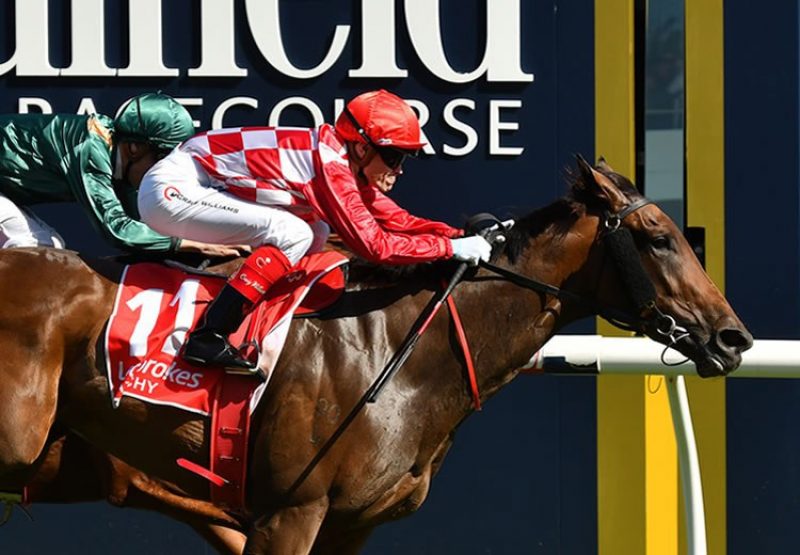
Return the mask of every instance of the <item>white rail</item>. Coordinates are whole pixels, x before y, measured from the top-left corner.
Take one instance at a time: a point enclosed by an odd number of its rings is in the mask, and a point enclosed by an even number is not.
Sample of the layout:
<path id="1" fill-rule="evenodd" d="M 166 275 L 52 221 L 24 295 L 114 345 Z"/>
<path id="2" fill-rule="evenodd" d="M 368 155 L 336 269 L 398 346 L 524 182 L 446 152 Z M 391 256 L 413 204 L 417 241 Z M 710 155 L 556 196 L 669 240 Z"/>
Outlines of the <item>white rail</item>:
<path id="1" fill-rule="evenodd" d="M 533 358 L 532 363 L 535 367 L 553 373 L 584 374 L 589 373 L 633 375 L 656 374 L 668 376 L 687 375 L 696 375 L 695 365 L 690 361 L 676 366 L 666 366 L 660 360 L 665 347 L 647 338 L 633 337 L 606 337 L 595 335 L 556 335 Z M 800 342 L 788 340 L 756 340 L 753 347 L 743 354 L 741 367 L 727 377 L 735 378 L 800 378 Z M 671 349 L 665 357 L 668 363 L 678 363 L 686 358 Z"/>
<path id="2" fill-rule="evenodd" d="M 531 360 L 530 367 L 550 373 L 590 375 L 601 374 L 632 375 L 658 374 L 667 376 L 667 389 L 675 433 L 679 460 L 682 490 L 684 494 L 687 524 L 688 555 L 706 555 L 707 549 L 705 518 L 701 476 L 694 432 L 683 375 L 696 375 L 694 362 L 681 362 L 686 358 L 672 350 L 663 355 L 666 362 L 675 366 L 665 365 L 662 361 L 664 346 L 646 338 L 625 337 L 621 338 L 592 335 L 560 335 L 552 338 Z M 756 340 L 752 348 L 743 354 L 741 366 L 727 377 L 768 378 L 800 378 L 800 342 L 787 340 Z"/>

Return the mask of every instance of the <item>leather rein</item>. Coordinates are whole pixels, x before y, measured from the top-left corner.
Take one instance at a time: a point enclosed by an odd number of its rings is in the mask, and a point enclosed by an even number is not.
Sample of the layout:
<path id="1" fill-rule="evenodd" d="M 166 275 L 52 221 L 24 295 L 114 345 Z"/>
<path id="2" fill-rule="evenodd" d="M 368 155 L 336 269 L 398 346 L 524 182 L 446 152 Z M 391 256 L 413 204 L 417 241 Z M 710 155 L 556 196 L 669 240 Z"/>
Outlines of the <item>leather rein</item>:
<path id="1" fill-rule="evenodd" d="M 643 207 L 654 203 L 649 199 L 642 197 L 616 213 L 605 212 L 601 224 L 601 229 L 597 240 L 609 243 L 608 253 L 626 287 L 629 296 L 638 310 L 637 314 L 607 306 L 577 293 L 533 279 L 508 268 L 501 267 L 489 262 L 481 262 L 480 266 L 498 275 L 517 286 L 544 294 L 576 302 L 603 318 L 615 326 L 627 331 L 642 332 L 648 327 L 664 338 L 667 347 L 662 355 L 662 360 L 665 364 L 664 355 L 669 348 L 688 335 L 688 331 L 678 325 L 674 318 L 660 310 L 657 305 L 655 287 L 644 269 L 630 230 L 622 225 L 625 218 Z M 492 242 L 503 242 L 504 238 L 497 240 L 504 230 L 501 226 Z"/>

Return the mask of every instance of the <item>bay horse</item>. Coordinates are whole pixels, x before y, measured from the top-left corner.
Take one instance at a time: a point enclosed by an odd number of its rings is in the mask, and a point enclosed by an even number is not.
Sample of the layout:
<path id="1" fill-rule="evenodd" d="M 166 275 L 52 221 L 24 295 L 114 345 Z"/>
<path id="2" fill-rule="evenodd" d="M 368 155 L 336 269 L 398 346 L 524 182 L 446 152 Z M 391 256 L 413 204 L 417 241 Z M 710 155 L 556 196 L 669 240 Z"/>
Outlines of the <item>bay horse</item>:
<path id="1" fill-rule="evenodd" d="M 148 474 L 154 486 L 150 493 L 167 512 L 245 532 L 245 554 L 357 553 L 375 526 L 414 512 L 426 498 L 430 483 L 452 443 L 456 427 L 473 409 L 453 328 L 443 312 L 433 319 L 415 351 L 375 403 L 365 406 L 315 466 L 308 465 L 363 395 L 453 266 L 446 263 L 398 270 L 354 265 L 347 294 L 323 317 L 296 321 L 264 398 L 253 415 L 246 513 L 234 514 L 209 502 L 207 483 L 175 465 L 176 458 L 207 459 L 208 424 L 202 417 L 125 397 L 116 411 L 110 404 L 105 372 L 97 366 L 98 339 L 112 309 L 120 269 L 88 261 L 73 252 L 23 248 L 0 253 L 0 476 L 28 468 L 42 455 L 51 426 L 55 421 L 99 449 Z M 492 265 L 472 271 L 453 293 L 470 342 L 482 401 L 494 396 L 559 328 L 573 320 L 598 313 L 673 347 L 694 361 L 701 376 L 722 376 L 735 369 L 753 339 L 703 269 L 675 224 L 655 205 L 645 200 L 628 180 L 601 162 L 595 169 L 580 158 L 570 195 L 518 221 L 496 248 Z"/>

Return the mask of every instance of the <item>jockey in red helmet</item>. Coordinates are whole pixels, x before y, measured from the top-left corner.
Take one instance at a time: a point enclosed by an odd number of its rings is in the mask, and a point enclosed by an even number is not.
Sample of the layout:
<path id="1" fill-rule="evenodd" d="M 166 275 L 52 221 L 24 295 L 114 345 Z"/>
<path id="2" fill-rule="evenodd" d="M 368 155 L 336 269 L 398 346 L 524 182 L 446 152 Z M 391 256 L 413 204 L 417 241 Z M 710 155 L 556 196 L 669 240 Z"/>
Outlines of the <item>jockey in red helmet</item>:
<path id="1" fill-rule="evenodd" d="M 454 258 L 475 263 L 488 259 L 492 247 L 481 237 L 461 238 L 462 232 L 446 224 L 413 216 L 384 195 L 393 187 L 407 157 L 416 155 L 423 146 L 418 118 L 402 99 L 384 90 L 365 93 L 350 101 L 334 126 L 324 124 L 318 128 L 250 127 L 210 131 L 189 139 L 150 170 L 139 189 L 139 209 L 143 219 L 154 229 L 199 241 L 249 245 L 255 249 L 208 308 L 200 325 L 189 337 L 183 352 L 184 358 L 200 365 L 219 365 L 234 371 L 252 372 L 253 368 L 228 342 L 227 336 L 238 328 L 244 313 L 263 299 L 269 287 L 289 271 L 306 253 L 321 249 L 332 227 L 350 249 L 360 256 L 376 263 L 405 264 Z"/>

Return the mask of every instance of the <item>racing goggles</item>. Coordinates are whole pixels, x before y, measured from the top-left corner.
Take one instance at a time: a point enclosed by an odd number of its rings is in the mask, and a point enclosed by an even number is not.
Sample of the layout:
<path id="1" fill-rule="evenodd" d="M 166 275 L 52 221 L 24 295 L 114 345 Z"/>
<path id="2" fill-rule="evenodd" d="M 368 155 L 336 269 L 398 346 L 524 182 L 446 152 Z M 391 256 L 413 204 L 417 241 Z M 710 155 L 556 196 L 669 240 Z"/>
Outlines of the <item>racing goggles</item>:
<path id="1" fill-rule="evenodd" d="M 343 111 L 349 119 L 359 134 L 365 141 L 369 145 L 374 149 L 388 168 L 392 170 L 396 170 L 400 168 L 408 157 L 418 157 L 419 150 L 410 151 L 388 146 L 381 146 L 375 143 L 369 136 L 350 111 L 345 107 Z"/>
<path id="2" fill-rule="evenodd" d="M 410 151 L 389 147 L 379 147 L 381 146 L 372 145 L 387 167 L 392 170 L 396 170 L 400 168 L 408 157 L 417 157 L 419 151 Z"/>

